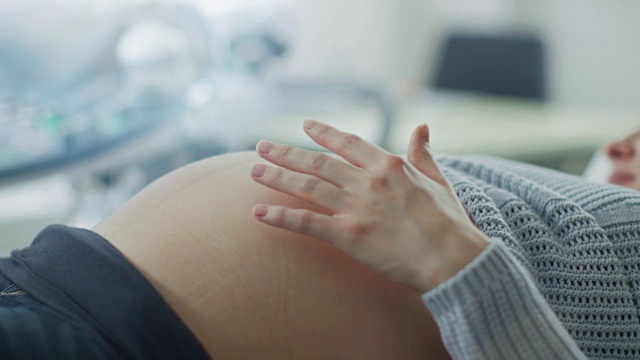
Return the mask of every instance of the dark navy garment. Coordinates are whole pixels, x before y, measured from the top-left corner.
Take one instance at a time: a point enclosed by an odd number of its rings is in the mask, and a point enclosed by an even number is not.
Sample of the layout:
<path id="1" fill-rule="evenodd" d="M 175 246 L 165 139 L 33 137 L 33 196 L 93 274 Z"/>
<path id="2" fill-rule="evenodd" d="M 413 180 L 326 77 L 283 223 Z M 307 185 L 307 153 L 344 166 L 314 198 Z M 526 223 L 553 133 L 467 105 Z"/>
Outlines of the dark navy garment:
<path id="1" fill-rule="evenodd" d="M 10 258 L 0 259 L 0 359 L 204 359 L 209 359 L 201 344 L 146 279 L 106 240 L 92 231 L 53 224 L 41 232 L 30 247 L 12 252 Z"/>
<path id="2" fill-rule="evenodd" d="M 118 358 L 118 354 L 114 352 L 108 344 L 92 329 L 64 318 L 48 307 L 36 300 L 8 279 L 0 274 L 0 359 L 61 359 L 77 360 L 86 359 L 111 359 Z"/>

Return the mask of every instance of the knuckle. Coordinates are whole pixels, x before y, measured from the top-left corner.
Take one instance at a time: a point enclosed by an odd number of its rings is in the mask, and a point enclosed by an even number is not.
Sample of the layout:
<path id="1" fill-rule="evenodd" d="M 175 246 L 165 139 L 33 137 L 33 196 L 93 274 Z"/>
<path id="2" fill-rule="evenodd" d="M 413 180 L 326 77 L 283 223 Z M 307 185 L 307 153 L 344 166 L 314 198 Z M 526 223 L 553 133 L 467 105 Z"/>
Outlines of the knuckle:
<path id="1" fill-rule="evenodd" d="M 270 169 L 269 171 L 271 174 L 271 180 L 273 183 L 277 183 L 281 181 L 282 173 L 283 173 L 282 169 L 278 168 L 273 168 L 275 169 Z"/>
<path id="2" fill-rule="evenodd" d="M 352 147 L 356 144 L 362 141 L 360 137 L 356 135 L 352 134 L 346 134 L 341 138 L 340 142 L 340 146 L 344 149 Z"/>
<path id="3" fill-rule="evenodd" d="M 404 161 L 401 156 L 391 154 L 386 156 L 384 161 L 384 165 L 386 169 L 396 169 L 403 166 L 404 165 Z"/>
<path id="4" fill-rule="evenodd" d="M 320 180 L 314 177 L 307 177 L 302 184 L 301 191 L 304 193 L 308 194 L 313 193 L 319 184 Z"/>
<path id="5" fill-rule="evenodd" d="M 316 154 L 310 159 L 309 163 L 309 167 L 313 170 L 317 170 L 315 171 L 321 170 L 324 166 L 326 162 L 328 157 L 326 155 L 322 154 Z"/>
<path id="6" fill-rule="evenodd" d="M 280 150 L 277 156 L 282 161 L 286 160 L 289 156 L 290 153 L 292 149 L 292 147 L 288 145 L 282 145 L 280 148 Z"/>
<path id="7" fill-rule="evenodd" d="M 346 232 L 349 238 L 353 240 L 353 241 L 357 241 L 366 237 L 370 230 L 370 227 L 366 224 L 362 222 L 357 221 L 353 221 L 346 224 Z"/>
<path id="8" fill-rule="evenodd" d="M 323 126 L 316 126 L 317 130 L 316 129 L 318 138 L 322 139 L 326 139 L 327 135 L 328 136 L 331 129 L 331 128 L 325 125 L 321 125 Z"/>
<path id="9" fill-rule="evenodd" d="M 389 182 L 387 176 L 384 174 L 376 174 L 368 177 L 365 183 L 366 184 L 366 188 L 372 191 L 378 191 L 388 186 Z"/>
<path id="10" fill-rule="evenodd" d="M 311 223 L 311 213 L 307 211 L 304 211 L 300 213 L 296 227 L 296 230 L 300 232 L 305 232 L 309 230 Z"/>

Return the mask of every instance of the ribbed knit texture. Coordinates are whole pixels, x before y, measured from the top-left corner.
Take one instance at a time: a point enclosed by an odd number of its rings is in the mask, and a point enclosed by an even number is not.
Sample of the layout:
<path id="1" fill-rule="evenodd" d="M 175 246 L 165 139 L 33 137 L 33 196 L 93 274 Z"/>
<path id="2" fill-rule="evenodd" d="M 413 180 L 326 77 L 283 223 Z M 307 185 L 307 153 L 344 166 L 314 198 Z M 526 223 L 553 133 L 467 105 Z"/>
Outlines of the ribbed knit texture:
<path id="1" fill-rule="evenodd" d="M 528 165 L 484 157 L 440 157 L 439 162 L 474 223 L 496 241 L 482 255 L 453 278 L 422 297 L 442 330 L 444 343 L 454 358 L 529 359 L 579 358 L 583 356 L 594 359 L 640 359 L 640 328 L 638 302 L 640 295 L 640 192 L 613 186 L 588 183 L 577 177 Z"/>

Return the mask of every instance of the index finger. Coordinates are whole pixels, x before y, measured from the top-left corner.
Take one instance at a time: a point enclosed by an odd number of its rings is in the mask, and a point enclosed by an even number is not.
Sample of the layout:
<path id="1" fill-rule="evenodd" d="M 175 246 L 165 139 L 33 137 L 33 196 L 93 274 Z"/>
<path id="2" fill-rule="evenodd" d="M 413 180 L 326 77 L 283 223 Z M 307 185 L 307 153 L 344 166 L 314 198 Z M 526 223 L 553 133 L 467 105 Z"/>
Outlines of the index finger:
<path id="1" fill-rule="evenodd" d="M 363 168 L 378 164 L 383 155 L 388 155 L 389 153 L 375 145 L 365 141 L 356 135 L 340 131 L 331 126 L 324 123 L 313 120 L 306 120 L 304 123 L 304 130 L 311 139 L 320 145 L 340 156 L 348 162 L 357 167 Z"/>

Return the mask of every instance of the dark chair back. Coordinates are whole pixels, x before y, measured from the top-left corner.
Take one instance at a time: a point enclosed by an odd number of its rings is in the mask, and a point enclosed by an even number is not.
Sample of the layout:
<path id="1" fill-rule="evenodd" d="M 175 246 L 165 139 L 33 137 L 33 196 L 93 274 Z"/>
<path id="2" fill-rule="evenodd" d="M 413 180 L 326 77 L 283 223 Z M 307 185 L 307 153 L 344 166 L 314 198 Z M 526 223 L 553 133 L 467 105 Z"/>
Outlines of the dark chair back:
<path id="1" fill-rule="evenodd" d="M 495 95 L 502 95 L 541 100 L 545 98 L 545 51 L 542 41 L 534 35 L 489 35 L 467 34 L 452 34 L 445 42 L 441 56 L 437 64 L 433 84 L 434 88 L 474 91 Z"/>

